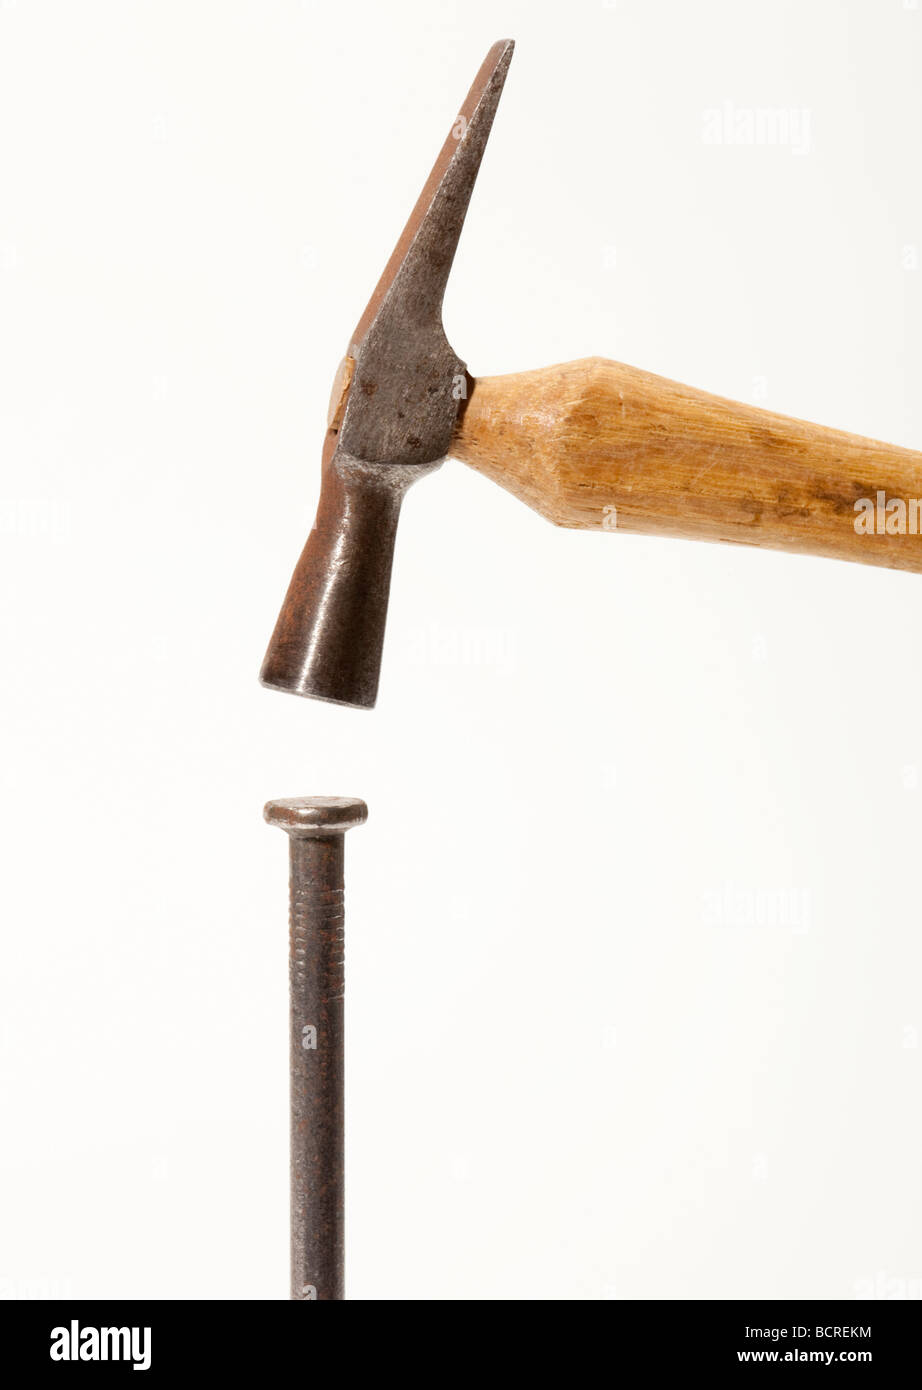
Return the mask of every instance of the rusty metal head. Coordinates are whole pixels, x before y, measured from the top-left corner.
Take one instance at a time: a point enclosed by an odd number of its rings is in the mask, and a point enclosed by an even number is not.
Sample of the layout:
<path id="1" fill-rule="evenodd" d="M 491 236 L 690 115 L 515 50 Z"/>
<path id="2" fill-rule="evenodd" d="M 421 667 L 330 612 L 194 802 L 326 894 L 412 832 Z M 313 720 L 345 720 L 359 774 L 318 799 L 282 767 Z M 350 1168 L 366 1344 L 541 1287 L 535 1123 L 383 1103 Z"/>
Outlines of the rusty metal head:
<path id="1" fill-rule="evenodd" d="M 412 482 L 439 466 L 448 451 L 465 388 L 465 365 L 448 343 L 442 325 L 442 300 L 464 219 L 514 47 L 510 40 L 495 44 L 486 57 L 352 339 L 334 385 L 322 462 L 321 492 L 315 524 L 293 576 L 260 675 L 264 686 L 358 707 L 372 707 L 376 697 L 397 523 L 403 494 Z"/>
<path id="2" fill-rule="evenodd" d="M 365 822 L 368 814 L 366 802 L 358 798 L 350 797 L 316 796 L 276 799 L 265 804 L 263 815 L 268 823 L 277 826 L 296 838 L 320 838 L 344 835 L 346 831 Z"/>

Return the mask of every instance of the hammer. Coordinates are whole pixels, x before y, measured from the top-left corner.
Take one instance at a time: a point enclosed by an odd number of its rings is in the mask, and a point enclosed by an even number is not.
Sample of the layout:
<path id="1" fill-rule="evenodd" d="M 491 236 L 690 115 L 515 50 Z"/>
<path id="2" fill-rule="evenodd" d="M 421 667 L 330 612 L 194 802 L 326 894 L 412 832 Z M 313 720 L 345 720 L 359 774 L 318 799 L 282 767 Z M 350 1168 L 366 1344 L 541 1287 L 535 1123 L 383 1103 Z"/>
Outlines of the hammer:
<path id="1" fill-rule="evenodd" d="M 347 705 L 372 708 L 376 698 L 398 515 L 405 490 L 451 455 L 496 482 L 559 526 L 652 534 L 754 545 L 922 572 L 922 454 L 716 397 L 638 369 L 598 357 L 514 375 L 474 380 L 445 338 L 441 313 L 445 285 L 515 45 L 509 39 L 491 47 L 452 126 L 427 182 L 352 338 L 335 378 L 322 457 L 322 481 L 316 520 L 290 584 L 259 678 L 268 687 Z"/>

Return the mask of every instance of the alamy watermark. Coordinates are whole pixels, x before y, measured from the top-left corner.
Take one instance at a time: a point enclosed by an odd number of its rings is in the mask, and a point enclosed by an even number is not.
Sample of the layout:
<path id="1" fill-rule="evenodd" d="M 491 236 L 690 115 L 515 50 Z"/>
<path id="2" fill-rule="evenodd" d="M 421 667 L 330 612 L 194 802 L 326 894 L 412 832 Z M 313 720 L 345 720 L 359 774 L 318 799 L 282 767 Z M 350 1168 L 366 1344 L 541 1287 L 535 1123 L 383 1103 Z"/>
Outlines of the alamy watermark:
<path id="1" fill-rule="evenodd" d="M 888 498 L 885 491 L 878 490 L 875 498 L 859 498 L 854 504 L 855 514 L 854 529 L 857 535 L 922 535 L 922 499 Z"/>
<path id="2" fill-rule="evenodd" d="M 408 657 L 411 664 L 422 667 L 491 667 L 505 675 L 515 670 L 517 662 L 515 633 L 507 629 L 488 627 L 460 628 L 432 623 L 409 632 Z"/>
<path id="3" fill-rule="evenodd" d="M 81 1326 L 78 1320 L 72 1319 L 68 1326 L 56 1326 L 51 1331 L 50 1358 L 56 1361 L 119 1361 L 130 1362 L 134 1370 L 148 1370 L 151 1365 L 151 1327 L 103 1327 Z"/>
<path id="4" fill-rule="evenodd" d="M 793 155 L 803 156 L 812 151 L 812 113 L 810 108 L 786 107 L 740 107 L 726 99 L 721 105 L 705 109 L 701 115 L 701 140 L 704 145 L 725 146 L 789 148 Z"/>
<path id="5" fill-rule="evenodd" d="M 32 497 L 6 498 L 0 497 L 0 536 L 15 536 L 27 539 L 48 538 L 56 539 L 69 535 L 71 528 L 70 509 L 66 499 L 51 497 Z"/>
<path id="6" fill-rule="evenodd" d="M 922 1300 L 922 1277 L 891 1276 L 886 1271 L 880 1270 L 872 1276 L 862 1276 L 854 1281 L 854 1298 L 858 1300 L 907 1301 Z"/>
<path id="7" fill-rule="evenodd" d="M 792 887 L 764 888 L 743 887 L 727 882 L 719 888 L 705 893 L 702 902 L 702 917 L 705 925 L 729 928 L 779 928 L 789 930 L 796 934 L 804 934 L 809 930 L 812 920 L 812 903 L 809 891 Z"/>

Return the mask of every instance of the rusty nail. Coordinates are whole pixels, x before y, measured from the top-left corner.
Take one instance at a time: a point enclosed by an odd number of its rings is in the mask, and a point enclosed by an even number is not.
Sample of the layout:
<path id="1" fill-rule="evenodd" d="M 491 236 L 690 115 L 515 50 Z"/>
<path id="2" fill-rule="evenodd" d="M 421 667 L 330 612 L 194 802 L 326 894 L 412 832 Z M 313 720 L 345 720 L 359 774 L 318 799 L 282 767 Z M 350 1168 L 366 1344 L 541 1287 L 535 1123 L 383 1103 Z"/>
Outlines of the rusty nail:
<path id="1" fill-rule="evenodd" d="M 308 797 L 269 801 L 263 810 L 266 821 L 286 831 L 290 844 L 290 1008 L 291 1300 L 344 1300 L 344 945 L 343 872 L 345 831 L 367 820 L 366 803 L 356 798 Z"/>

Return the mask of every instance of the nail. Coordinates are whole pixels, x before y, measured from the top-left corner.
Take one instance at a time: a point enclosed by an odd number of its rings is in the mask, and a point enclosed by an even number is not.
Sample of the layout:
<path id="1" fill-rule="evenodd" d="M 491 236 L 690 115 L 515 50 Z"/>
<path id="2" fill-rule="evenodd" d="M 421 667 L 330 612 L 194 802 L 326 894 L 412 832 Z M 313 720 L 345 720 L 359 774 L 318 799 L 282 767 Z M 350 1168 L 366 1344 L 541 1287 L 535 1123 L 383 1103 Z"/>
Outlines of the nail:
<path id="1" fill-rule="evenodd" d="M 290 1006 L 291 1300 L 344 1300 L 344 832 L 367 819 L 366 803 L 356 798 L 312 797 L 269 801 L 263 810 L 266 821 L 286 831 L 290 844 Z"/>

